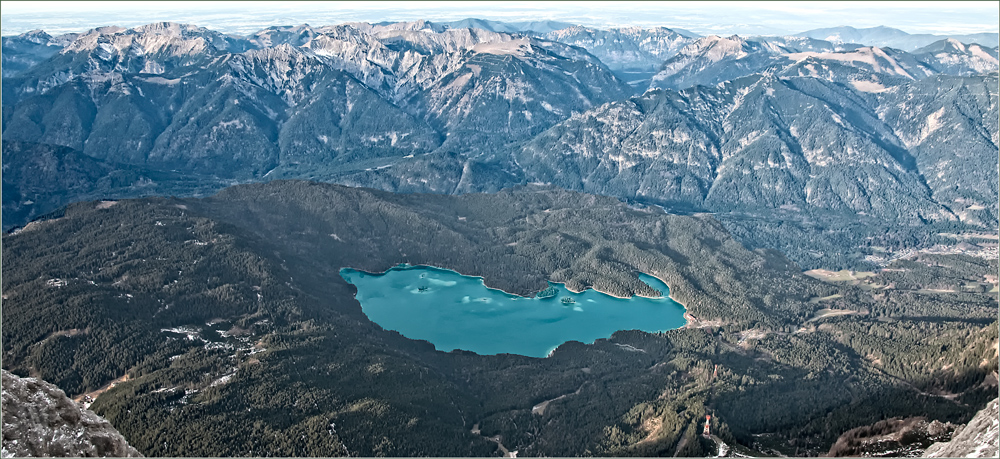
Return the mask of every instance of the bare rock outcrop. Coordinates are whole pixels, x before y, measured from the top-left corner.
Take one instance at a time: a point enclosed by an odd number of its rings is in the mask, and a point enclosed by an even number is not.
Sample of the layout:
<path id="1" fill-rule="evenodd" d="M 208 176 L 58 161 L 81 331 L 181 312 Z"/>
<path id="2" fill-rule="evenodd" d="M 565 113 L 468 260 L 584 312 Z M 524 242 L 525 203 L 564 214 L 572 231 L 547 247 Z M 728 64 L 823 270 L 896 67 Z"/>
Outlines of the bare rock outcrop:
<path id="1" fill-rule="evenodd" d="M 65 395 L 61 389 L 47 382 L 34 378 L 22 378 L 1 369 L 2 373 L 2 457 L 142 457 L 140 453 L 128 444 L 125 438 L 106 420 L 88 409 L 84 409 Z"/>
<path id="2" fill-rule="evenodd" d="M 991 457 L 998 457 L 1000 442 L 1000 410 L 998 410 L 998 399 L 994 399 L 970 421 L 965 426 L 958 429 L 950 441 L 935 443 L 926 450 L 923 457 L 972 457 L 976 458 Z"/>

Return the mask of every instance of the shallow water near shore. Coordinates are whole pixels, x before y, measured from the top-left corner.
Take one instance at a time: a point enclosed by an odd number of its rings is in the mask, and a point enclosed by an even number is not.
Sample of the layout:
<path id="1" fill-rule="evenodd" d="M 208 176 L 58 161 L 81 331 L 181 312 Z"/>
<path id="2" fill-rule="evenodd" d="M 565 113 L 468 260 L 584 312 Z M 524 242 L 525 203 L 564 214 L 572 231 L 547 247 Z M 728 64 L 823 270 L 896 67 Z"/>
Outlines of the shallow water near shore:
<path id="1" fill-rule="evenodd" d="M 544 357 L 562 343 L 573 340 L 588 343 L 600 338 L 609 338 L 615 331 L 636 329 L 650 332 L 656 332 L 679 328 L 685 324 L 683 306 L 669 298 L 669 287 L 657 278 L 640 273 L 638 278 L 663 294 L 656 298 L 638 297 L 618 298 L 590 289 L 577 293 L 570 292 L 563 284 L 551 283 L 543 297 L 526 298 L 486 287 L 481 277 L 468 276 L 449 270 L 427 266 L 400 265 L 378 275 L 346 268 L 340 271 L 341 276 L 358 289 L 357 298 L 367 316 L 385 329 L 394 330 L 409 338 L 429 341 L 442 351 L 461 349 L 485 355 L 507 353 L 538 357 Z"/>

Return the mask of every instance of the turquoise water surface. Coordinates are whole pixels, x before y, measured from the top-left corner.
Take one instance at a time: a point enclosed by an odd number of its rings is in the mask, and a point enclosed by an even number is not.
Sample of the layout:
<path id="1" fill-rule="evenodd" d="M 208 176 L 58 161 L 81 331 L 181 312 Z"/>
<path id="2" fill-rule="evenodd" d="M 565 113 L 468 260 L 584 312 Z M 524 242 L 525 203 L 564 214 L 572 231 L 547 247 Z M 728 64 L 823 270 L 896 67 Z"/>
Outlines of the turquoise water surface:
<path id="1" fill-rule="evenodd" d="M 485 355 L 507 353 L 538 357 L 544 357 L 562 343 L 573 340 L 590 343 L 597 339 L 610 337 L 615 331 L 637 329 L 652 333 L 678 328 L 685 324 L 683 306 L 669 298 L 669 288 L 657 278 L 639 273 L 639 279 L 664 294 L 656 298 L 634 297 L 625 300 L 589 289 L 579 293 L 570 292 L 563 284 L 551 283 L 546 298 L 526 298 L 486 287 L 481 277 L 465 276 L 453 271 L 433 267 L 400 265 L 382 274 L 372 274 L 346 268 L 340 270 L 341 277 L 358 288 L 357 298 L 367 316 L 385 329 L 394 330 L 409 338 L 430 341 L 439 350 L 448 351 L 462 349 Z"/>

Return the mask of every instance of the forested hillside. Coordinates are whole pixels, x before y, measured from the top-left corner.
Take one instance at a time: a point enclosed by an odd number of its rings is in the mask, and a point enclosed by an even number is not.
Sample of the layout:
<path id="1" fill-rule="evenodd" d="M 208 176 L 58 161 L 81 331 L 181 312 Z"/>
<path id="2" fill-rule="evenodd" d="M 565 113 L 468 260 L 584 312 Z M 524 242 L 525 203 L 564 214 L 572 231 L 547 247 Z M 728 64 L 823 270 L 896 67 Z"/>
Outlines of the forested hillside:
<path id="1" fill-rule="evenodd" d="M 941 421 L 964 422 L 996 392 L 995 303 L 992 295 L 972 292 L 954 296 L 927 296 L 902 284 L 879 290 L 813 280 L 775 251 L 748 251 L 711 218 L 668 215 L 655 208 L 632 208 L 613 199 L 552 189 L 525 189 L 458 196 L 389 193 L 313 183 L 279 181 L 264 185 L 237 186 L 203 199 L 162 198 L 81 203 L 4 238 L 4 363 L 13 372 L 42 376 L 79 396 L 126 374 L 129 378 L 98 397 L 92 408 L 107 418 L 145 455 L 495 455 L 497 444 L 485 438 L 499 434 L 502 445 L 525 455 L 706 455 L 717 446 L 698 435 L 705 414 L 714 412 L 712 431 L 726 443 L 750 451 L 825 452 L 842 432 L 892 416 L 924 415 Z M 672 296 L 688 308 L 689 327 L 660 334 L 626 331 L 592 344 L 566 343 L 546 359 L 436 352 L 429 343 L 412 341 L 368 321 L 353 296 L 354 288 L 336 274 L 342 266 L 378 271 L 399 263 L 430 264 L 484 277 L 487 285 L 529 296 L 550 280 L 625 295 L 647 288 L 633 273 L 650 272 L 669 283 Z M 967 283 L 997 267 L 968 265 L 960 274 Z M 828 316 L 830 310 L 853 311 L 850 315 Z M 948 313 L 938 307 L 944 300 L 953 305 Z"/>

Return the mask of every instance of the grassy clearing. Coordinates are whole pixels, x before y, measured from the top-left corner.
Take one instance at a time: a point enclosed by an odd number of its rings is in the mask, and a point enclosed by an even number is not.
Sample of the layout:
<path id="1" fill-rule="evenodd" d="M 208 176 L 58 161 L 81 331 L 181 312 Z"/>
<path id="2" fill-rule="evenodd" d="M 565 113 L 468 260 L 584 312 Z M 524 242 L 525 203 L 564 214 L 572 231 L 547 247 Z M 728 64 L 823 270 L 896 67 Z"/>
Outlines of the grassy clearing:
<path id="1" fill-rule="evenodd" d="M 843 297 L 843 295 L 841 294 L 833 294 L 835 295 L 831 295 L 824 297 L 815 297 L 810 299 L 808 303 L 814 304 Z"/>
<path id="2" fill-rule="evenodd" d="M 814 269 L 802 273 L 813 278 L 828 282 L 846 282 L 859 280 L 874 276 L 877 274 L 870 271 L 859 271 L 843 270 L 835 272 L 821 269 Z"/>

